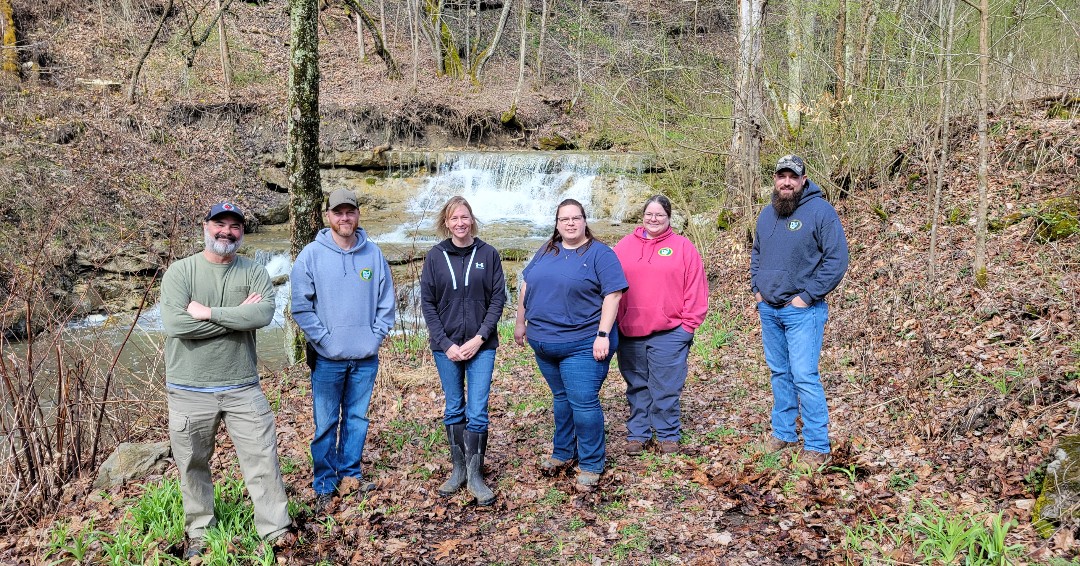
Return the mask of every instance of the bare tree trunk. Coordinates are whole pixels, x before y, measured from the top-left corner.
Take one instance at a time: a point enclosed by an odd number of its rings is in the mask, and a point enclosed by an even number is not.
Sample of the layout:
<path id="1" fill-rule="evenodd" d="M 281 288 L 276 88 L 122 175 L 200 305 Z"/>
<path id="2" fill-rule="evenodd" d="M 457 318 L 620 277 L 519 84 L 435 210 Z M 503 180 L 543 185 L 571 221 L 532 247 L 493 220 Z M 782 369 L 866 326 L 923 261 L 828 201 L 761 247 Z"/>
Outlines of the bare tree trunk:
<path id="1" fill-rule="evenodd" d="M 375 23 L 371 17 L 356 0 L 344 0 L 344 4 L 354 11 L 364 24 L 373 38 L 373 42 L 376 53 L 384 62 L 387 68 L 387 76 L 391 78 L 400 78 L 401 74 L 396 63 L 389 52 L 385 47 L 383 36 L 379 31 Z"/>
<path id="2" fill-rule="evenodd" d="M 512 0 L 505 0 L 497 27 L 491 40 L 487 47 L 477 54 L 477 58 L 473 75 L 474 79 L 478 81 L 480 80 L 482 72 L 484 66 L 498 46 L 511 10 Z M 478 34 L 477 39 L 480 39 Z"/>
<path id="3" fill-rule="evenodd" d="M 572 107 L 576 106 L 578 99 L 582 94 L 584 89 L 583 83 L 584 35 L 585 24 L 584 17 L 584 13 L 585 7 L 584 0 L 579 0 L 578 9 L 578 20 L 577 24 L 578 30 L 578 34 L 576 50 L 576 88 L 570 104 Z"/>
<path id="4" fill-rule="evenodd" d="M 809 17 L 796 5 L 789 5 L 786 26 L 789 44 L 789 61 L 788 74 L 789 90 L 786 104 L 784 106 L 789 134 L 794 135 L 799 130 L 802 121 L 803 95 L 803 72 L 806 62 L 808 42 L 812 39 L 814 30 L 814 18 Z"/>
<path id="5" fill-rule="evenodd" d="M 359 53 L 359 61 L 362 62 L 366 60 L 366 48 L 362 33 L 363 28 L 361 15 L 357 14 L 355 18 L 356 34 Z"/>
<path id="6" fill-rule="evenodd" d="M 762 87 L 763 40 L 765 0 L 739 0 L 738 49 L 735 78 L 736 82 L 733 110 L 733 131 L 727 169 L 728 201 L 734 211 L 744 219 L 752 218 L 755 189 L 759 182 L 757 171 L 760 153 L 764 98 Z"/>
<path id="7" fill-rule="evenodd" d="M 869 54 L 871 46 L 873 42 L 873 35 L 877 20 L 877 0 L 868 0 L 863 4 L 864 14 L 862 26 L 862 34 L 857 63 L 855 69 L 853 82 L 863 87 L 868 75 L 869 63 Z"/>
<path id="8" fill-rule="evenodd" d="M 223 79 L 226 91 L 226 98 L 231 100 L 232 91 L 231 91 L 233 75 L 227 37 L 225 19 L 223 14 L 218 20 L 218 31 L 220 47 L 220 54 L 222 63 Z M 215 0 L 216 6 L 220 13 L 222 9 L 221 0 Z"/>
<path id="9" fill-rule="evenodd" d="M 519 46 L 519 71 L 517 83 L 514 91 L 512 108 L 516 111 L 520 96 L 523 86 L 526 66 L 527 30 L 527 25 L 529 6 L 529 0 L 521 0 L 521 7 L 520 37 Z"/>
<path id="10" fill-rule="evenodd" d="M 536 63 L 536 69 L 537 79 L 542 82 L 543 80 L 543 58 L 548 16 L 549 12 L 549 0 L 542 0 L 542 6 L 539 37 L 537 48 Z"/>
<path id="11" fill-rule="evenodd" d="M 14 78 L 13 82 L 17 82 L 19 77 L 18 56 L 16 45 L 17 41 L 14 24 L 14 10 L 10 0 L 0 0 L 0 76 L 8 78 Z"/>
<path id="12" fill-rule="evenodd" d="M 127 100 L 128 104 L 133 104 L 135 100 L 135 95 L 136 87 L 141 69 L 172 10 L 173 6 L 173 0 L 169 0 L 168 4 L 163 11 L 162 15 L 154 32 L 150 39 L 147 43 L 133 70 L 129 79 L 129 86 Z"/>
<path id="13" fill-rule="evenodd" d="M 838 4 L 837 19 L 837 26 L 834 45 L 833 60 L 836 76 L 836 82 L 834 90 L 834 97 L 837 102 L 841 101 L 845 95 L 845 62 L 844 49 L 846 41 L 846 22 L 847 0 L 839 0 Z"/>
<path id="14" fill-rule="evenodd" d="M 988 180 L 988 130 L 987 118 L 989 107 L 988 95 L 989 85 L 989 48 L 988 37 L 989 33 L 988 0 L 980 0 L 979 53 L 978 104 L 978 120 L 977 124 L 978 138 L 978 206 L 977 215 L 975 256 L 973 268 L 976 286 L 984 289 L 988 282 L 986 262 L 987 250 Z"/>
<path id="15" fill-rule="evenodd" d="M 410 24 L 413 60 L 412 89 L 415 91 L 418 87 L 419 61 L 419 32 L 420 34 L 419 23 L 420 14 L 419 7 L 419 0 L 406 0 L 409 4 Z"/>
<path id="16" fill-rule="evenodd" d="M 942 0 L 939 19 L 941 28 L 944 33 L 939 74 L 943 76 L 940 88 L 941 116 L 940 129 L 940 152 L 931 217 L 930 244 L 928 258 L 928 281 L 932 284 L 927 288 L 935 290 L 937 253 L 938 233 L 938 226 L 941 208 L 941 200 L 945 176 L 949 166 L 950 129 L 949 124 L 951 117 L 952 63 L 952 53 L 955 13 L 955 2 L 948 0 Z"/>

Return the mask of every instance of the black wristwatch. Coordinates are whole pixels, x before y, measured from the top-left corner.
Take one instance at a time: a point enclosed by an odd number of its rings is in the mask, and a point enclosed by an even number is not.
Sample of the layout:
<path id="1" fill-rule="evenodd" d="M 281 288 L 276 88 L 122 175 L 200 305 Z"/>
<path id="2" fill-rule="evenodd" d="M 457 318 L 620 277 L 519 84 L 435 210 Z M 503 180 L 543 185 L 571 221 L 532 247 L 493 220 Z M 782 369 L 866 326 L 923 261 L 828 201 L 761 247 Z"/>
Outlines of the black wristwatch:
<path id="1" fill-rule="evenodd" d="M 597 334 L 598 337 L 607 338 L 609 335 L 609 333 L 604 331 L 598 331 Z"/>

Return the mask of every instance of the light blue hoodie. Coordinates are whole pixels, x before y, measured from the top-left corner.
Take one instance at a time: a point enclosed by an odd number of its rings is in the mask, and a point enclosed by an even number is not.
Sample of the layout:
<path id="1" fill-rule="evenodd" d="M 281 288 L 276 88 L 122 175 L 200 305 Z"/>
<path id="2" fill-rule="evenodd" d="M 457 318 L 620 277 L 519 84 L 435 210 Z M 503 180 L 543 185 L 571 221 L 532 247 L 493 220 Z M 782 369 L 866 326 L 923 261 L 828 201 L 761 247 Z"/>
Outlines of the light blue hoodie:
<path id="1" fill-rule="evenodd" d="M 359 227 L 356 232 L 357 242 L 350 250 L 342 250 L 334 241 L 329 228 L 323 228 L 297 257 L 291 273 L 291 312 L 296 322 L 321 357 L 336 360 L 364 359 L 376 354 L 382 341 L 392 328 L 395 320 L 395 296 L 390 269 L 379 247 L 368 239 L 365 231 Z"/>

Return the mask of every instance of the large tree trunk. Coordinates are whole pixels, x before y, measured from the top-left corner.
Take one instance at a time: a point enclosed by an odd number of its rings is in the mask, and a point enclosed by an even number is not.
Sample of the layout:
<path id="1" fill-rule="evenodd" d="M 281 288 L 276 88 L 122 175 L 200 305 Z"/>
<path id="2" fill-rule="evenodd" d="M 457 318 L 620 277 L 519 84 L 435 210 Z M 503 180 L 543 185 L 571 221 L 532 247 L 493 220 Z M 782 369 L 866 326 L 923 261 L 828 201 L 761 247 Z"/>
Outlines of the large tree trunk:
<path id="1" fill-rule="evenodd" d="M 752 218 L 755 189 L 759 183 L 757 168 L 760 156 L 763 103 L 762 75 L 764 16 L 766 0 L 739 0 L 738 55 L 735 72 L 736 83 L 733 112 L 733 130 L 727 173 L 728 200 L 735 212 L 745 220 Z"/>
<path id="2" fill-rule="evenodd" d="M 841 101 L 845 95 L 845 83 L 846 79 L 845 74 L 845 54 L 846 34 L 847 0 L 839 0 L 838 7 L 833 57 L 833 63 L 835 68 L 836 78 L 836 82 L 834 90 L 834 97 L 837 102 Z"/>
<path id="3" fill-rule="evenodd" d="M 988 282 L 986 263 L 987 247 L 988 185 L 988 154 L 987 117 L 989 109 L 988 92 L 989 86 L 989 50 L 988 37 L 989 31 L 988 0 L 980 0 L 979 53 L 978 104 L 978 119 L 977 123 L 978 139 L 978 200 L 975 255 L 973 268 L 976 286 L 984 289 Z"/>
<path id="4" fill-rule="evenodd" d="M 789 5 L 786 27 L 789 45 L 788 77 L 789 89 L 787 101 L 784 107 L 789 134 L 793 136 L 799 131 L 802 121 L 804 69 L 807 63 L 806 59 L 810 51 L 809 46 L 814 36 L 814 18 L 808 17 L 804 11 L 799 9 L 798 5 Z"/>
<path id="5" fill-rule="evenodd" d="M 512 0 L 505 0 L 503 6 L 498 24 L 493 36 L 488 46 L 478 53 L 472 75 L 476 82 L 480 80 L 483 68 L 497 47 L 501 39 L 505 26 L 510 14 L 512 4 Z"/>
<path id="6" fill-rule="evenodd" d="M 318 0 L 289 0 L 291 28 L 288 115 L 288 136 L 287 159 L 291 199 L 291 253 L 294 258 L 312 240 L 323 226 L 321 213 L 323 199 L 319 167 L 319 82 L 317 22 L 318 14 Z M 291 364 L 301 360 L 304 349 L 298 329 L 291 320 L 286 325 L 286 352 Z"/>

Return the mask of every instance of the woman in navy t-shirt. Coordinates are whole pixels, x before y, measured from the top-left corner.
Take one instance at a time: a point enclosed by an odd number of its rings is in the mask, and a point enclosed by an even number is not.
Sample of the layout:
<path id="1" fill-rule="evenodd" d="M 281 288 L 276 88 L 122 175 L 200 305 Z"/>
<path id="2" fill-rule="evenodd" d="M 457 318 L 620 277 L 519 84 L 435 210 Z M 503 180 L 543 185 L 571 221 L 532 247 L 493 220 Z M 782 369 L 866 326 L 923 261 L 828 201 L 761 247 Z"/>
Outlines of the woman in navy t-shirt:
<path id="1" fill-rule="evenodd" d="M 555 428 L 552 455 L 541 463 L 541 471 L 552 476 L 578 460 L 579 466 L 577 484 L 588 489 L 597 484 L 605 465 L 604 417 L 599 400 L 599 392 L 608 372 L 610 360 L 619 343 L 615 321 L 619 300 L 628 285 L 617 257 L 610 247 L 594 239 L 588 227 L 583 206 L 577 200 L 567 199 L 558 204 L 554 234 L 538 251 L 522 273 L 514 340 L 521 346 L 527 338 L 540 370 L 552 391 Z"/>

